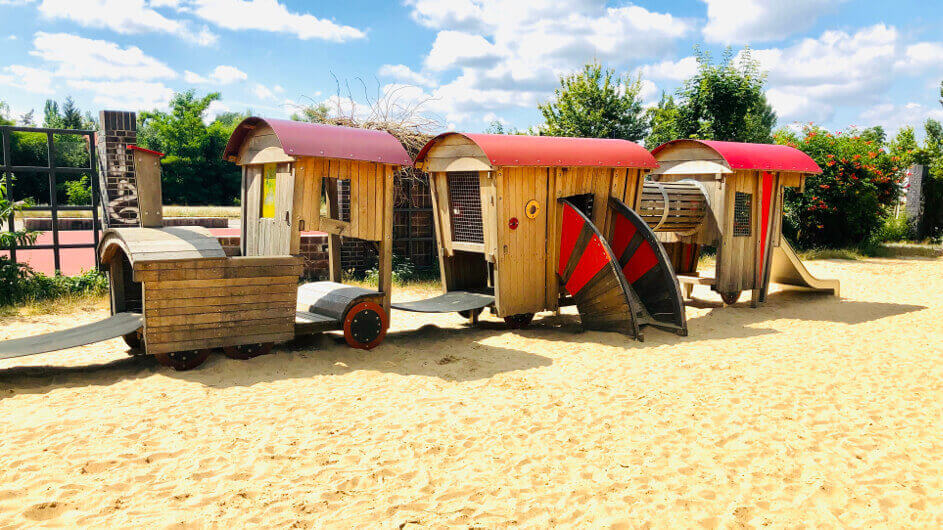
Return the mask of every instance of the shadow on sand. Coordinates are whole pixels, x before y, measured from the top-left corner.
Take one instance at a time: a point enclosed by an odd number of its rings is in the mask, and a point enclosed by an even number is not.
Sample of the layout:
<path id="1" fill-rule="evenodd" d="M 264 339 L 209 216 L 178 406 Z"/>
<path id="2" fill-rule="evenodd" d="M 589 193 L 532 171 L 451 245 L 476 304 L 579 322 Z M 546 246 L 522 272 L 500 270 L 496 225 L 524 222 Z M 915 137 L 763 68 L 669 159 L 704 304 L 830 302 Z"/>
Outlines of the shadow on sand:
<path id="1" fill-rule="evenodd" d="M 277 347 L 273 354 L 246 361 L 231 360 L 215 354 L 200 368 L 186 372 L 176 372 L 158 365 L 152 356 L 127 357 L 100 364 L 79 366 L 38 365 L 0 369 L 0 399 L 19 393 L 44 393 L 59 388 L 109 385 L 116 382 L 149 377 L 156 373 L 213 387 L 249 386 L 260 382 L 345 374 L 365 370 L 409 376 L 435 377 L 447 381 L 480 381 L 502 373 L 550 366 L 553 360 L 537 353 L 485 344 L 498 333 L 512 333 L 535 340 L 595 344 L 632 350 L 646 347 L 753 337 L 777 333 L 776 329 L 756 325 L 781 318 L 854 325 L 925 309 L 917 305 L 841 300 L 830 296 L 788 291 L 772 293 L 767 303 L 752 309 L 747 301 L 726 308 L 719 302 L 695 300 L 687 305 L 710 311 L 688 319 L 689 337 L 681 337 L 672 332 L 646 327 L 645 342 L 638 342 L 614 332 L 582 332 L 577 314 L 549 315 L 535 320 L 529 329 L 509 331 L 501 321 L 483 320 L 475 327 L 442 328 L 432 325 L 390 332 L 383 344 L 371 351 L 349 349 L 338 336 L 331 334 L 303 337 Z M 244 369 L 234 369 L 231 363 L 244 363 Z M 49 358 L 52 362 L 56 353 L 48 353 Z"/>

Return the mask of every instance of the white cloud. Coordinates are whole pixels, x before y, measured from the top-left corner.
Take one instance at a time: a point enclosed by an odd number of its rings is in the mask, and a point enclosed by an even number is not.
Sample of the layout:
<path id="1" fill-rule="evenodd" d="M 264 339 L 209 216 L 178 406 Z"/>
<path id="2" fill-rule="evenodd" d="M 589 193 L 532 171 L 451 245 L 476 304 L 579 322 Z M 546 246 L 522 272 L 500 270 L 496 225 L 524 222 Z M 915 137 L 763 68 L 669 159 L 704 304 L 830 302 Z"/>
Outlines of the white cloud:
<path id="1" fill-rule="evenodd" d="M 846 0 L 799 0 L 781 1 L 759 0 L 702 0 L 707 6 L 708 21 L 703 30 L 704 37 L 707 41 L 727 44 L 775 41 L 807 29 L 822 15 L 832 10 Z"/>
<path id="2" fill-rule="evenodd" d="M 9 74 L 0 74 L 0 84 L 22 89 L 28 92 L 36 94 L 53 94 L 53 74 L 45 70 L 19 65 L 12 65 L 2 69 Z"/>
<path id="3" fill-rule="evenodd" d="M 218 100 L 216 100 L 211 102 L 206 111 L 203 118 L 205 123 L 208 124 L 215 120 L 218 115 L 222 113 L 231 111 L 231 108 L 227 105 Z"/>
<path id="4" fill-rule="evenodd" d="M 903 57 L 897 62 L 896 67 L 901 70 L 908 73 L 921 73 L 932 70 L 939 70 L 943 69 L 943 43 L 925 42 L 921 42 L 906 47 Z"/>
<path id="5" fill-rule="evenodd" d="M 74 89 L 88 91 L 93 94 L 93 102 L 104 107 L 127 109 L 144 109 L 165 108 L 174 91 L 160 82 L 134 81 L 103 81 L 81 80 L 67 80 L 68 86 Z"/>
<path id="6" fill-rule="evenodd" d="M 267 87 L 261 84 L 255 84 L 252 89 L 253 94 L 260 99 L 265 100 L 273 100 L 277 99 L 275 92 Z"/>
<path id="7" fill-rule="evenodd" d="M 37 9 L 45 18 L 70 20 L 84 27 L 103 28 L 122 34 L 134 34 L 150 32 L 160 32 L 176 35 L 201 45 L 209 45 L 216 42 L 217 37 L 205 28 L 198 32 L 191 31 L 186 22 L 168 18 L 151 8 L 165 6 L 167 2 L 153 2 L 149 4 L 143 0 L 43 0 Z"/>
<path id="8" fill-rule="evenodd" d="M 943 110 L 937 105 L 930 107 L 913 102 L 902 105 L 898 105 L 891 103 L 884 103 L 872 106 L 861 113 L 859 117 L 866 124 L 883 126 L 890 135 L 896 134 L 897 130 L 908 125 L 914 125 L 918 133 L 922 132 L 922 124 L 929 118 L 943 121 Z"/>
<path id="9" fill-rule="evenodd" d="M 755 50 L 752 55 L 769 74 L 770 100 L 782 119 L 798 118 L 809 119 L 808 110 L 819 108 L 817 119 L 830 119 L 835 106 L 853 104 L 873 104 L 888 90 L 893 80 L 894 66 L 901 54 L 900 36 L 895 28 L 879 24 L 874 26 L 863 28 L 852 34 L 841 31 L 826 31 L 818 38 L 804 39 L 786 48 L 775 48 Z"/>
<path id="10" fill-rule="evenodd" d="M 397 81 L 418 85 L 427 86 L 434 85 L 435 81 L 430 77 L 421 73 L 414 71 L 407 66 L 402 64 L 390 65 L 392 64 L 384 64 L 378 71 L 378 75 L 385 77 L 389 77 Z"/>
<path id="11" fill-rule="evenodd" d="M 466 66 L 481 66 L 486 67 L 492 65 L 500 59 L 501 55 L 494 45 L 481 36 L 455 31 L 440 31 L 437 35 L 431 50 L 426 58 L 425 63 L 427 67 L 433 70 L 441 70 Z"/>
<path id="12" fill-rule="evenodd" d="M 365 38 L 366 34 L 363 30 L 350 26 L 338 24 L 333 21 L 306 13 L 302 14 L 289 11 L 285 5 L 275 0 L 182 0 L 178 2 L 180 11 L 192 14 L 220 27 L 231 30 L 243 30 L 248 29 L 292 34 L 301 39 L 318 39 L 335 42 L 342 42 Z"/>
<path id="13" fill-rule="evenodd" d="M 184 72 L 184 78 L 185 82 L 193 84 L 204 84 L 209 82 L 209 79 L 205 77 L 188 70 Z"/>
<path id="14" fill-rule="evenodd" d="M 176 73 L 162 62 L 146 54 L 139 48 L 134 46 L 123 48 L 113 42 L 89 39 L 65 33 L 51 33 L 38 32 L 34 39 L 34 49 L 30 54 L 55 65 L 54 74 L 60 77 L 75 79 L 95 78 L 121 80 L 147 80 L 176 78 Z"/>
<path id="15" fill-rule="evenodd" d="M 697 59 L 693 56 L 689 56 L 675 61 L 668 60 L 653 64 L 643 66 L 640 70 L 641 74 L 645 77 L 666 80 L 681 81 L 691 77 L 697 73 L 698 67 Z"/>
<path id="16" fill-rule="evenodd" d="M 245 81 L 248 77 L 246 73 L 233 66 L 225 65 L 219 65 L 211 72 L 205 76 L 193 72 L 188 70 L 184 72 L 184 79 L 187 83 L 196 84 L 208 84 L 225 85 L 237 82 Z"/>
<path id="17" fill-rule="evenodd" d="M 227 65 L 220 65 L 215 68 L 209 76 L 211 80 L 221 84 L 229 84 L 247 79 L 247 74 L 235 67 Z"/>
<path id="18" fill-rule="evenodd" d="M 636 60 L 662 56 L 672 51 L 676 43 L 693 29 L 690 21 L 664 13 L 657 13 L 638 6 L 608 7 L 606 0 L 576 0 L 569 2 L 550 0 L 455 0 L 448 2 L 428 0 L 405 0 L 415 21 L 439 31 L 424 63 L 430 70 L 443 72 L 457 70 L 452 80 L 433 90 L 434 106 L 451 122 L 467 121 L 474 115 L 473 122 L 478 124 L 480 116 L 488 112 L 498 113 L 516 108 L 531 108 L 552 93 L 561 74 L 568 73 L 595 59 L 617 68 L 626 67 Z"/>

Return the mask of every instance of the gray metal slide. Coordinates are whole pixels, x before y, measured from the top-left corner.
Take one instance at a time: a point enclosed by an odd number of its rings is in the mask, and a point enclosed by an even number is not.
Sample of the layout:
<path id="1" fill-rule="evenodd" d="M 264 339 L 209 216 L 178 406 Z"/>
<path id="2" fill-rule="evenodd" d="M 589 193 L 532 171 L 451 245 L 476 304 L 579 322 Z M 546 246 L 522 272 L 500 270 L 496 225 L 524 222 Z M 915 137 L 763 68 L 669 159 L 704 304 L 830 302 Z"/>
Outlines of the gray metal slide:
<path id="1" fill-rule="evenodd" d="M 391 304 L 393 308 L 406 311 L 425 313 L 444 313 L 477 310 L 490 306 L 494 304 L 494 296 L 490 295 L 463 291 L 452 291 L 439 296 L 427 299 L 408 302 L 400 302 Z"/>
<path id="2" fill-rule="evenodd" d="M 77 327 L 36 336 L 27 337 L 0 342 L 0 359 L 7 359 L 55 351 L 85 345 L 123 336 L 134 332 L 143 327 L 143 315 L 139 313 L 122 312 L 104 320 Z"/>

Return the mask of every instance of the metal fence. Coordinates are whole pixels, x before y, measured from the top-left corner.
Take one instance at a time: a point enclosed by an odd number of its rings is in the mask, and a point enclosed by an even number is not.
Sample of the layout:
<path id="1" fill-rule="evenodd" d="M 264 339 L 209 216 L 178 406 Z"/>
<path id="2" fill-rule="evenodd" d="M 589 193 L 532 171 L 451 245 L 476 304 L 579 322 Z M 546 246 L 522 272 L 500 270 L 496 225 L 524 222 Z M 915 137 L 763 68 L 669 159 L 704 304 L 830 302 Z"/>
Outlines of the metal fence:
<path id="1" fill-rule="evenodd" d="M 94 249 L 99 245 L 99 222 L 98 207 L 100 198 L 95 145 L 95 131 L 83 130 L 6 126 L 0 126 L 0 136 L 2 136 L 2 163 L 0 174 L 6 186 L 8 200 L 16 200 L 14 175 L 38 176 L 47 174 L 49 190 L 49 206 L 25 206 L 21 211 L 50 211 L 52 220 L 52 244 L 24 245 L 15 245 L 9 250 L 11 260 L 16 261 L 17 250 L 52 250 L 54 257 L 54 266 L 56 271 L 61 270 L 61 249 L 89 248 L 94 250 L 96 267 L 99 265 L 98 256 Z M 45 134 L 47 147 L 47 166 L 14 166 L 11 148 L 11 134 L 17 132 Z M 82 243 L 64 244 L 60 243 L 58 217 L 60 211 L 90 211 L 92 218 L 93 243 Z M 85 136 L 89 157 L 89 167 L 61 167 L 56 164 L 55 134 Z M 91 205 L 59 205 L 56 193 L 57 177 L 61 175 L 73 175 L 88 174 L 91 188 Z M 8 219 L 8 231 L 16 231 L 15 216 L 12 212 Z"/>

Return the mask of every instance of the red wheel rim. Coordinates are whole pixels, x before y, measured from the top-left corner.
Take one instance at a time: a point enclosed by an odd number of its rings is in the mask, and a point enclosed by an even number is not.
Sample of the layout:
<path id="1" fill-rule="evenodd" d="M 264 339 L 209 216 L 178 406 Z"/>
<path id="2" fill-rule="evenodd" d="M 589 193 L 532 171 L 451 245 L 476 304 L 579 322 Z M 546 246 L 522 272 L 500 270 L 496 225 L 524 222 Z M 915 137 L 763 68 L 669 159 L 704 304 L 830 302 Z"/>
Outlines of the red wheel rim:
<path id="1" fill-rule="evenodd" d="M 368 350 L 373 348 L 380 344 L 384 338 L 389 324 L 389 320 L 387 314 L 380 305 L 374 302 L 366 301 L 357 304 L 346 313 L 343 327 L 345 340 L 350 347 Z M 361 342 L 355 338 L 353 327 L 355 317 L 365 311 L 372 312 L 377 314 L 380 320 L 380 330 L 377 336 L 372 340 L 368 342 Z"/>

